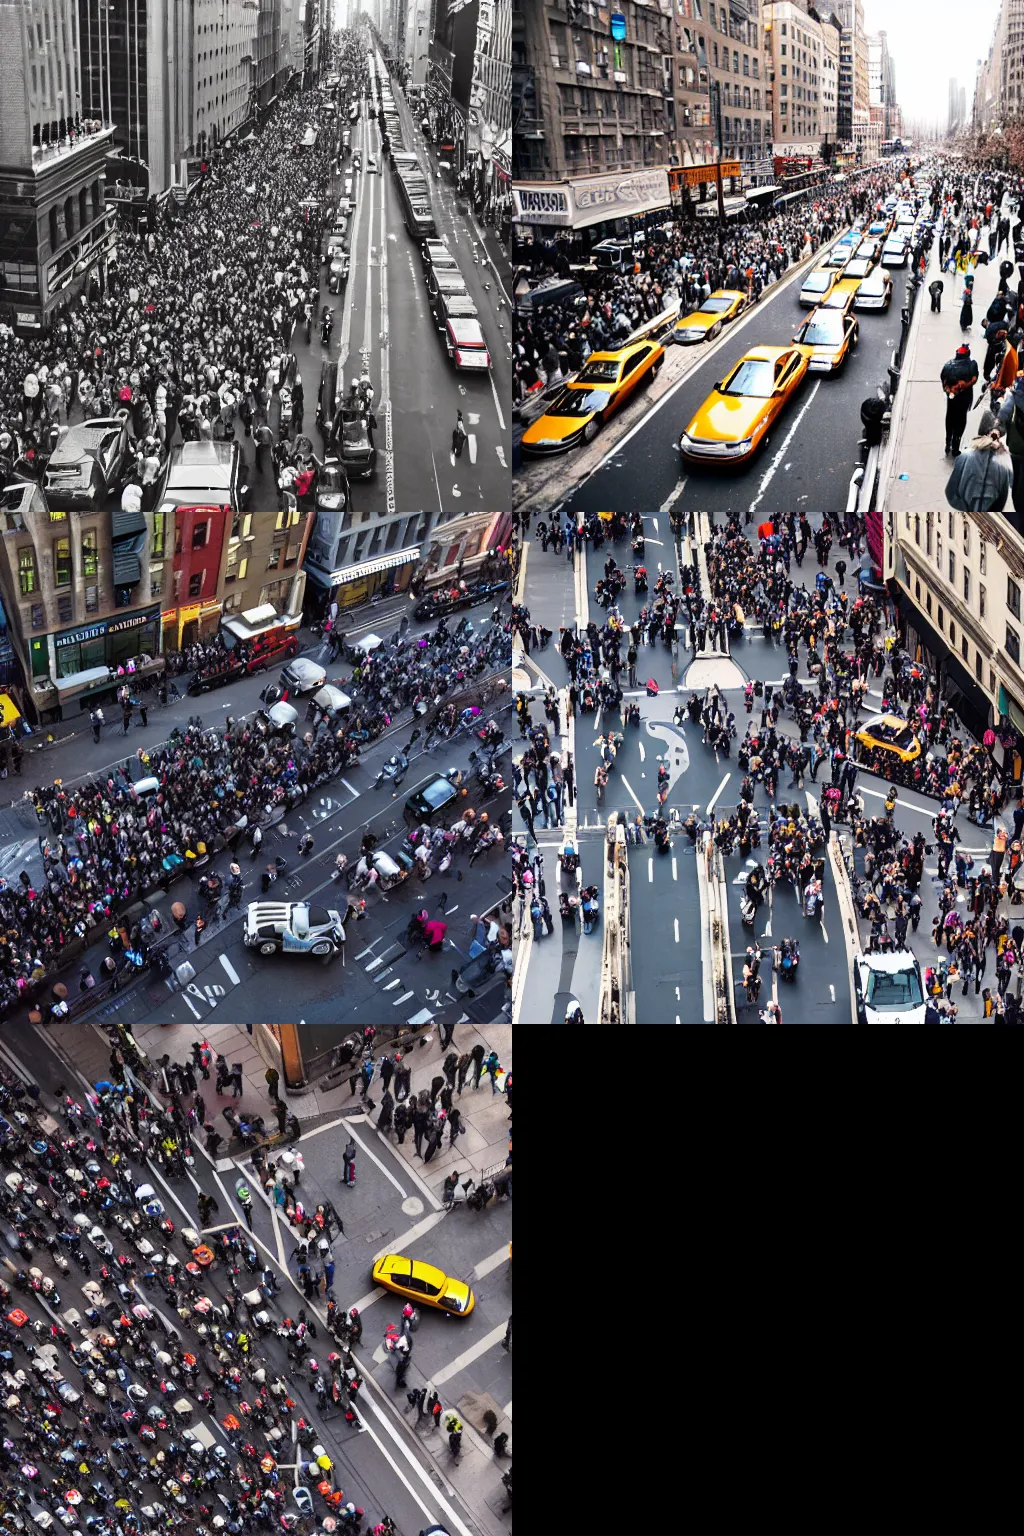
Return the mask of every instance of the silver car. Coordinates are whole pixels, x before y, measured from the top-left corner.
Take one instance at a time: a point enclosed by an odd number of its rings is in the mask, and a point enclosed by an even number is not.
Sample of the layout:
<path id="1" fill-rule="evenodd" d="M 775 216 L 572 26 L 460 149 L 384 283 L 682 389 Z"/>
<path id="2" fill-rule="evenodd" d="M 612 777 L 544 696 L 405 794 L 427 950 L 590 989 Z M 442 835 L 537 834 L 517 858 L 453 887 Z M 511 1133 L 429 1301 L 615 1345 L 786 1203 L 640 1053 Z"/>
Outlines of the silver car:
<path id="1" fill-rule="evenodd" d="M 58 509 L 97 508 L 116 487 L 128 454 L 128 432 L 125 420 L 118 418 L 98 418 L 71 427 L 58 444 L 47 465 L 44 482 L 44 490 L 49 506 Z"/>
<path id="2" fill-rule="evenodd" d="M 295 657 L 283 670 L 281 676 L 282 683 L 293 693 L 302 694 L 320 689 L 326 683 L 326 672 L 323 666 L 305 657 Z"/>

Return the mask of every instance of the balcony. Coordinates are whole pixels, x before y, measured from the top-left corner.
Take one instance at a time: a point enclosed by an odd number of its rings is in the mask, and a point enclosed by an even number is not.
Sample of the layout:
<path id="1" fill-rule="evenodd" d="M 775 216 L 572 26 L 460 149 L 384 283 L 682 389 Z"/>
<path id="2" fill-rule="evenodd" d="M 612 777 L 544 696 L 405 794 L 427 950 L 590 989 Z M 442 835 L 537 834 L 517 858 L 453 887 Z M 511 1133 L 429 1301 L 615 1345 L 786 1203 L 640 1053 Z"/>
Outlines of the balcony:
<path id="1" fill-rule="evenodd" d="M 112 139 L 114 131 L 113 124 L 105 124 L 97 119 L 82 120 L 80 129 L 71 136 L 52 143 L 32 147 L 32 167 L 36 172 L 47 169 L 57 162 L 68 159 L 87 150 L 94 153 L 103 138 Z"/>

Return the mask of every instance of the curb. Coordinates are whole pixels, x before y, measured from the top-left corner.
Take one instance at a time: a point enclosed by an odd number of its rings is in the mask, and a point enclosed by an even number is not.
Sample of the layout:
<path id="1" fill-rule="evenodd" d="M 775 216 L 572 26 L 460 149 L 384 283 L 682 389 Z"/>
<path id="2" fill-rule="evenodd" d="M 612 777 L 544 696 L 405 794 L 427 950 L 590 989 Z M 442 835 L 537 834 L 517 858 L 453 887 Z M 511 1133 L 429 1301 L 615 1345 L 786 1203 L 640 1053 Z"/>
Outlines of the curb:
<path id="1" fill-rule="evenodd" d="M 860 950 L 860 933 L 849 872 L 847 868 L 839 835 L 834 829 L 829 836 L 828 849 L 844 931 L 847 954 L 847 980 L 851 1022 L 856 1024 L 856 1009 L 853 982 L 852 964 L 854 954 Z"/>

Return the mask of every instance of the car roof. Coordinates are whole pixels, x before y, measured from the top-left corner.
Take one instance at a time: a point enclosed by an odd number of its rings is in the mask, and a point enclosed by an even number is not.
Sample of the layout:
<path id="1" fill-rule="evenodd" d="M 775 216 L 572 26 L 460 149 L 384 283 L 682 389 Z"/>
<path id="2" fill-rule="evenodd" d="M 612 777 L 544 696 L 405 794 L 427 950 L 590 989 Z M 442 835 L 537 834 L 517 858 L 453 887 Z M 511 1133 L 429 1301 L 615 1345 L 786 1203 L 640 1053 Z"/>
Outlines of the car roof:
<path id="1" fill-rule="evenodd" d="M 455 317 L 447 319 L 447 327 L 455 342 L 464 345 L 477 344 L 483 346 L 485 342 L 481 327 L 476 319 L 464 317 Z"/>
<path id="2" fill-rule="evenodd" d="M 857 957 L 858 961 L 873 970 L 892 973 L 916 966 L 919 967 L 919 960 L 911 950 L 897 950 L 889 952 L 860 953 Z"/>
<path id="3" fill-rule="evenodd" d="M 320 672 L 324 670 L 322 666 L 311 659 L 299 656 L 292 659 L 286 666 L 285 671 L 291 671 L 298 674 L 305 670 L 312 672 Z"/>
<path id="4" fill-rule="evenodd" d="M 869 717 L 860 728 L 864 730 L 869 730 L 880 725 L 884 725 L 894 730 L 908 728 L 913 729 L 909 721 L 900 717 L 887 713 Z"/>
<path id="5" fill-rule="evenodd" d="M 783 346 L 763 345 L 751 348 L 737 361 L 758 360 L 772 362 L 777 361 L 779 357 L 792 351 L 792 344 Z"/>
<path id="6" fill-rule="evenodd" d="M 743 290 L 723 288 L 720 288 L 713 291 L 709 296 L 711 298 L 721 297 L 736 298 L 745 298 L 747 293 Z"/>
<path id="7" fill-rule="evenodd" d="M 112 431 L 121 430 L 123 423 L 119 418 L 102 418 L 70 427 L 57 445 L 49 460 L 48 465 L 74 461 L 88 456 L 90 452 L 99 448 L 104 438 Z"/>
<path id="8" fill-rule="evenodd" d="M 587 363 L 596 360 L 608 360 L 617 361 L 633 353 L 640 348 L 654 344 L 653 338 L 645 338 L 634 342 L 627 343 L 618 348 L 595 351 L 586 359 Z"/>

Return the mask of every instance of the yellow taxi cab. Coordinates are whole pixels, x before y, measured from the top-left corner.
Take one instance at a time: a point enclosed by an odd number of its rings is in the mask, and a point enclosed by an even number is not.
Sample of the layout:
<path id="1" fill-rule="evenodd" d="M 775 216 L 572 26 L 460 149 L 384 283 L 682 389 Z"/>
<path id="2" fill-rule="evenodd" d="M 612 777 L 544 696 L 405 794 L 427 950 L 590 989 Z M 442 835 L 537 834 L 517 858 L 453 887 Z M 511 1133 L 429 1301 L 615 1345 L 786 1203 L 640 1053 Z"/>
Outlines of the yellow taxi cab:
<path id="1" fill-rule="evenodd" d="M 605 421 L 641 387 L 655 378 L 665 357 L 664 347 L 652 338 L 645 338 L 615 350 L 592 353 L 581 370 L 561 387 L 542 415 L 530 424 L 521 440 L 523 452 L 542 455 L 563 451 L 580 443 L 592 441 Z"/>
<path id="2" fill-rule="evenodd" d="M 796 331 L 793 340 L 807 359 L 809 372 L 835 373 L 843 367 L 852 349 L 858 344 L 859 323 L 848 309 L 822 306 L 813 312 Z M 852 295 L 848 295 L 848 303 L 852 307 Z"/>
<path id="3" fill-rule="evenodd" d="M 849 261 L 843 271 L 830 298 L 834 299 L 836 294 L 842 293 L 855 294 L 861 282 L 874 269 L 871 261 L 865 257 L 854 256 Z"/>
<path id="4" fill-rule="evenodd" d="M 472 1290 L 464 1281 L 448 1276 L 431 1264 L 395 1254 L 387 1254 L 376 1260 L 371 1271 L 372 1282 L 419 1305 L 438 1309 L 452 1316 L 468 1316 L 475 1308 L 475 1296 Z"/>
<path id="5" fill-rule="evenodd" d="M 815 307 L 826 299 L 836 285 L 840 275 L 840 269 L 826 267 L 817 267 L 808 271 L 798 295 L 798 302 L 803 307 Z"/>
<path id="6" fill-rule="evenodd" d="M 714 291 L 702 303 L 699 309 L 678 320 L 672 332 L 675 341 L 684 344 L 691 344 L 706 340 L 711 340 L 720 333 L 723 324 L 735 317 L 747 303 L 747 293 L 737 290 L 720 289 Z"/>
<path id="7" fill-rule="evenodd" d="M 855 739 L 862 749 L 861 760 L 872 759 L 879 763 L 883 773 L 886 758 L 890 756 L 905 764 L 913 762 L 921 755 L 922 749 L 921 743 L 908 722 L 900 717 L 890 714 L 882 714 L 868 718 L 855 734 Z"/>
<path id="8" fill-rule="evenodd" d="M 808 362 L 802 351 L 797 347 L 761 346 L 748 351 L 724 380 L 716 384 L 712 392 L 699 408 L 679 440 L 680 454 L 685 464 L 721 462 L 732 463 L 747 461 L 766 441 L 770 428 L 807 375 Z"/>

